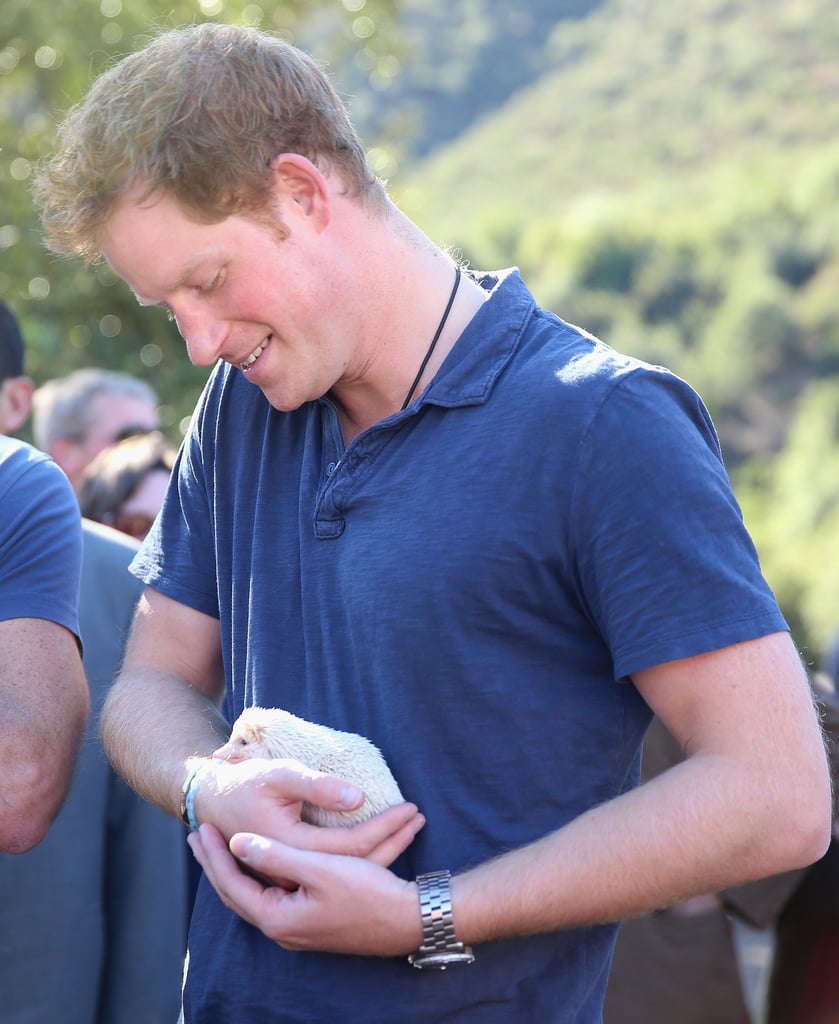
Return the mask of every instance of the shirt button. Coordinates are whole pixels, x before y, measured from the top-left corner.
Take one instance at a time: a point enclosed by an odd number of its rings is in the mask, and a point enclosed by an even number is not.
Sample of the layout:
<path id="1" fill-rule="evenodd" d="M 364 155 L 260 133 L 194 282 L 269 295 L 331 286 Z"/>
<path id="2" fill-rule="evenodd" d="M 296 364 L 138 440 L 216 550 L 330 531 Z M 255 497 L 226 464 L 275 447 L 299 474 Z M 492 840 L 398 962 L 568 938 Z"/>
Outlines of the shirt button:
<path id="1" fill-rule="evenodd" d="M 336 463 L 330 462 L 326 468 L 326 472 L 327 476 L 331 476 L 334 472 L 336 468 Z"/>

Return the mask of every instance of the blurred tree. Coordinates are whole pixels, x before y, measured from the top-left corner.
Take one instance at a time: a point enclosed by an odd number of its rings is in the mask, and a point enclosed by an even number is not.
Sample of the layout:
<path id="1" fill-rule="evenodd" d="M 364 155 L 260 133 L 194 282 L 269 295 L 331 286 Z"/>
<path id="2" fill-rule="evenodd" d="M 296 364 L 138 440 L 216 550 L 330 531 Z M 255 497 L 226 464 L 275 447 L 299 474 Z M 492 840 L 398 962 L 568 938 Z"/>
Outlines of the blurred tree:
<path id="1" fill-rule="evenodd" d="M 3 0 L 3 34 L 0 38 L 0 295 L 19 315 L 27 340 L 27 371 L 38 383 L 85 365 L 101 365 L 130 372 L 149 380 L 161 395 L 165 426 L 176 440 L 207 378 L 207 369 L 190 366 L 180 337 L 161 310 L 139 307 L 126 287 L 104 265 L 88 271 L 78 261 L 54 258 L 43 246 L 36 213 L 30 197 L 30 180 L 36 161 L 50 153 L 55 124 L 75 101 L 79 101 L 100 71 L 120 56 L 139 48 L 158 30 L 208 20 L 257 25 L 280 33 L 293 41 L 315 12 L 329 15 L 319 35 L 318 58 L 343 61 L 357 48 L 386 50 L 392 41 L 393 0 L 161 0 L 56 0 L 49 4 L 33 4 L 26 0 Z"/>
<path id="2" fill-rule="evenodd" d="M 839 580 L 832 557 L 839 534 L 839 386 L 834 378 L 811 383 L 801 398 L 784 450 L 775 457 L 756 457 L 736 474 L 735 483 L 747 523 L 759 549 L 764 570 L 778 597 L 795 636 L 810 662 L 814 662 L 839 625 Z"/>

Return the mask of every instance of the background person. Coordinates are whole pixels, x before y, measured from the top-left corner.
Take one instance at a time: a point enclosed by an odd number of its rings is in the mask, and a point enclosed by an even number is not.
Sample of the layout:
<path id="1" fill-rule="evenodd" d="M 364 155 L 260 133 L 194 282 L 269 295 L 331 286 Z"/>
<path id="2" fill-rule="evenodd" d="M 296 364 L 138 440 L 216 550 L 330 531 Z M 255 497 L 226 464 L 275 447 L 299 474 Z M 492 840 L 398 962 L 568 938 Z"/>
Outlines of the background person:
<path id="1" fill-rule="evenodd" d="M 67 795 L 88 713 L 89 701 L 78 644 L 77 599 L 81 551 L 80 530 L 75 502 L 61 473 L 51 461 L 24 443 L 0 436 L 0 653 L 0 701 L 2 705 L 0 763 L 0 856 L 25 853 L 43 840 Z"/>
<path id="2" fill-rule="evenodd" d="M 201 829 L 189 839 L 207 875 L 195 901 L 184 1002 L 186 1023 L 326 1020 L 400 1022 L 599 1021 L 616 919 L 814 860 L 827 845 L 830 823 L 829 775 L 806 678 L 732 496 L 713 428 L 697 396 L 674 375 L 624 357 L 538 307 L 516 272 L 464 273 L 387 199 L 328 80 L 313 60 L 273 36 L 232 26 L 209 24 L 164 35 L 106 72 L 60 130 L 59 152 L 39 177 L 45 226 L 55 249 L 105 258 L 143 302 L 168 306 L 196 363 L 217 363 L 195 415 L 162 511 L 134 565 L 146 583 L 122 672 L 107 701 L 102 729 L 109 755 L 143 795 Z M 209 757 L 245 704 L 279 705 L 310 720 L 364 734 L 380 747 L 410 803 L 350 829 L 308 828 L 298 819 L 301 799 L 334 809 L 358 805 L 363 795 L 337 781 L 272 761 L 214 765 Z M 639 747 L 653 711 L 660 715 L 688 753 L 683 764 L 638 789 Z M 445 908 L 449 869 L 454 920 L 440 930 L 429 904 Z M 430 971 L 431 944 L 451 969 Z"/>
<path id="3" fill-rule="evenodd" d="M 65 803 L 43 842 L 23 856 L 0 855 L 0 1020 L 8 1024 L 86 1024 L 154 1024 L 175 1020 L 178 1014 L 189 895 L 183 829 L 150 804 L 140 800 L 113 771 L 98 740 L 98 713 L 121 661 L 125 641 L 141 585 L 126 569 L 138 546 L 135 541 L 105 526 L 81 519 L 83 541 L 78 621 L 93 712 Z M 49 558 L 51 547 L 80 533 L 78 503 L 64 474 L 45 456 L 38 456 L 60 481 L 66 504 L 64 518 L 50 526 L 56 535 L 45 542 L 37 525 L 45 513 L 40 492 L 31 498 L 38 508 L 13 505 L 25 524 L 27 513 L 32 514 L 34 551 L 44 550 L 34 564 L 43 566 L 48 593 L 58 599 L 63 590 L 60 565 Z M 10 312 L 0 319 L 0 365 L 24 345 L 16 320 Z M 28 712 L 49 722 L 50 700 L 27 695 Z M 20 577 L 10 601 L 12 608 L 26 609 L 28 584 Z M 24 418 L 0 422 L 0 431 L 22 425 Z M 4 778 L 15 779 L 2 746 Z M 56 670 L 71 679 L 65 660 L 56 659 Z M 80 581 L 74 576 L 71 594 L 74 608 Z M 41 740 L 40 749 L 51 750 L 52 739 Z M 7 564 L 3 553 L 0 572 Z"/>
<path id="4" fill-rule="evenodd" d="M 162 504 L 176 457 L 176 450 L 159 431 L 131 435 L 101 451 L 84 470 L 79 487 L 79 503 L 83 516 L 111 526 L 140 540 L 146 536 Z"/>
<path id="5" fill-rule="evenodd" d="M 839 707 L 836 648 L 831 644 L 812 680 L 821 708 L 823 726 L 827 735 L 834 782 L 834 819 L 833 834 L 826 855 L 800 875 L 789 897 L 784 903 L 775 922 L 773 953 L 768 982 L 766 1024 L 839 1024 L 839 972 L 835 969 L 839 959 L 839 805 Z"/>
<path id="6" fill-rule="evenodd" d="M 0 703 L 2 707 L 0 754 L 0 849 L 5 855 L 26 853 L 43 840 L 67 794 L 88 715 L 89 701 L 78 643 L 77 601 L 81 556 L 81 537 L 75 500 L 65 478 L 51 460 L 24 443 L 2 436 L 0 442 Z M 7 316 L 0 317 L 0 330 L 10 330 Z"/>
<path id="7" fill-rule="evenodd" d="M 32 408 L 34 441 L 37 447 L 48 453 L 65 472 L 77 492 L 85 466 L 104 448 L 133 433 L 152 431 L 159 428 L 158 399 L 153 389 L 144 381 L 129 374 L 91 366 L 75 371 L 67 376 L 47 381 L 36 390 Z"/>
<path id="8" fill-rule="evenodd" d="M 0 423 L 5 425 L 4 432 L 11 434 L 21 428 L 29 416 L 34 388 L 32 380 L 24 374 L 24 344 L 17 320 L 7 305 L 0 300 Z"/>

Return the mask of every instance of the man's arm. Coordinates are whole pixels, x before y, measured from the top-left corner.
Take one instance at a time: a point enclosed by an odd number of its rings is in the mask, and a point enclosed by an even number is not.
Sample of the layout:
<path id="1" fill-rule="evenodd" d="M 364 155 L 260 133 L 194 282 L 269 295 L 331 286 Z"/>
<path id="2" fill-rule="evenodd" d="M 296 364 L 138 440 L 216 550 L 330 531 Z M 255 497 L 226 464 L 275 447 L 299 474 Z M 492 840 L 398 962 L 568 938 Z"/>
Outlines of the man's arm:
<path id="1" fill-rule="evenodd" d="M 64 627 L 46 619 L 20 618 L 0 621 L 0 773 L 2 793 L 0 797 L 0 849 L 10 853 L 24 853 L 42 840 L 59 810 L 69 787 L 88 712 L 88 692 L 76 637 Z"/>
<path id="2" fill-rule="evenodd" d="M 211 753 L 228 739 L 229 727 L 218 709 L 224 690 L 219 621 L 148 588 L 139 603 L 122 670 L 106 700 L 101 719 L 102 742 L 115 768 L 139 794 L 171 815 L 179 816 L 183 782 L 192 766 L 201 765 L 200 783 L 196 792 L 195 808 L 199 821 L 212 823 L 225 838 L 242 829 L 257 830 L 299 846 L 369 857 L 382 864 L 389 863 L 405 849 L 425 821 L 412 804 L 399 805 L 354 828 L 319 828 L 299 820 L 303 800 L 331 809 L 348 810 L 360 806 L 364 794 L 340 780 L 308 770 L 295 761 L 254 759 L 235 764 L 211 760 Z"/>
<path id="3" fill-rule="evenodd" d="M 104 703 L 100 725 L 102 742 L 114 767 L 140 795 L 169 814 L 177 815 L 180 801 L 180 788 L 191 756 L 209 756 L 230 732 L 218 708 L 224 685 L 218 621 L 147 588 L 139 601 L 121 670 Z"/>
<path id="4" fill-rule="evenodd" d="M 667 904 L 812 862 L 826 850 L 830 828 L 830 787 L 823 744 L 804 671 L 789 635 L 781 633 L 640 672 L 634 683 L 686 751 L 686 761 L 643 786 L 592 810 L 545 838 L 456 876 L 451 883 L 457 937 L 466 943 L 605 922 L 651 911 Z M 230 847 L 247 866 L 270 877 L 291 878 L 301 886 L 294 894 L 266 887 L 240 871 L 218 834 L 207 828 L 190 843 L 225 902 L 283 946 L 384 955 L 404 954 L 419 946 L 421 931 L 416 887 L 369 863 L 314 854 L 246 835 L 233 837 Z M 510 795 L 526 804 L 526 793 Z"/>

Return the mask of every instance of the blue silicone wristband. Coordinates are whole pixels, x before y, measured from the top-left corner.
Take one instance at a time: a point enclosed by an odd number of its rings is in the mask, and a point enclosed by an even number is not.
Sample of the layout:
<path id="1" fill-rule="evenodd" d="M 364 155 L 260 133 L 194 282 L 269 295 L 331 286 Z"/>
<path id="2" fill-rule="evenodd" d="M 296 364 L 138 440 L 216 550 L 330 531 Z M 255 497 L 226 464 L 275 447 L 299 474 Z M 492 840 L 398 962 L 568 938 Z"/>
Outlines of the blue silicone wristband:
<path id="1" fill-rule="evenodd" d="M 185 825 L 190 832 L 198 831 L 199 825 L 195 813 L 195 799 L 200 781 L 200 772 L 204 765 L 198 765 L 191 770 L 186 779 L 183 788 L 183 812 L 182 817 Z"/>

